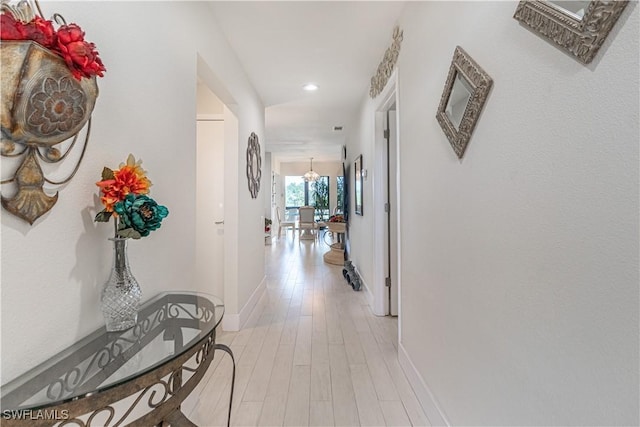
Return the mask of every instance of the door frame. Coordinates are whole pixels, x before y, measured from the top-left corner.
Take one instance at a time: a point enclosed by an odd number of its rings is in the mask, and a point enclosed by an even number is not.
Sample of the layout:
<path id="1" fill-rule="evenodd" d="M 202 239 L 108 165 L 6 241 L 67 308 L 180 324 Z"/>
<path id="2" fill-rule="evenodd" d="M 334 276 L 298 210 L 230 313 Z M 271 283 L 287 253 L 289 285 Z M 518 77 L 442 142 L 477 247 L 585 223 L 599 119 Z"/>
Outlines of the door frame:
<path id="1" fill-rule="evenodd" d="M 385 247 L 387 243 L 386 238 L 388 225 L 385 204 L 387 200 L 386 190 L 387 170 L 386 140 L 384 134 L 387 111 L 395 104 L 396 108 L 396 171 L 400 171 L 400 131 L 399 127 L 400 111 L 400 106 L 398 94 L 398 68 L 396 67 L 383 90 L 376 100 L 374 107 L 375 123 L 374 160 L 375 164 L 373 178 L 373 231 L 374 235 L 373 268 L 374 277 L 373 282 L 373 302 L 372 311 L 376 316 L 385 316 L 389 311 L 389 302 L 388 293 L 385 281 L 386 276 L 387 254 Z M 395 191 L 397 195 L 396 217 L 397 253 L 398 279 L 397 280 L 399 325 L 401 310 L 401 223 L 399 219 L 399 206 L 401 206 L 401 179 L 398 173 Z"/>
<path id="2" fill-rule="evenodd" d="M 240 260 L 238 254 L 238 248 L 237 239 L 239 227 L 238 221 L 239 167 L 239 153 L 238 146 L 240 129 L 238 115 L 238 104 L 225 85 L 201 56 L 197 53 L 197 65 L 196 76 L 224 103 L 224 110 L 222 116 L 224 120 L 224 216 L 224 270 L 224 289 L 225 315 L 222 322 L 223 331 L 238 331 L 243 323 L 238 302 L 238 273 Z"/>

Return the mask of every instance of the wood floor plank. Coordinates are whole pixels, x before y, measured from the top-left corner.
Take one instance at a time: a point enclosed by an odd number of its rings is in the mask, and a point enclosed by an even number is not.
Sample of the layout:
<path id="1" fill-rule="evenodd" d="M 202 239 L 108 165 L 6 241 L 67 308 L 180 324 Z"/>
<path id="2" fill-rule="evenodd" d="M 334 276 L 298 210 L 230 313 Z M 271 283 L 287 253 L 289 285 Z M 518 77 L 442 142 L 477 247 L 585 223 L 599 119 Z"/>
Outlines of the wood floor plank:
<path id="1" fill-rule="evenodd" d="M 219 351 L 215 353 L 207 371 L 200 382 L 182 404 L 183 413 L 190 414 L 195 411 L 200 403 L 200 397 L 205 391 L 206 386 L 209 384 L 220 363 L 225 357 L 228 359 L 224 352 Z M 221 333 L 216 338 L 216 342 L 223 344 L 230 345 L 236 333 Z M 219 382 L 218 378 L 215 382 Z M 220 372 L 227 372 L 224 370 Z"/>
<path id="2" fill-rule="evenodd" d="M 328 401 L 332 400 L 331 387 L 331 374 L 329 362 L 324 363 L 312 363 L 311 368 L 310 400 L 319 401 Z"/>
<path id="3" fill-rule="evenodd" d="M 361 332 L 359 336 L 366 360 L 379 400 L 400 400 L 399 396 L 396 390 L 395 385 L 388 370 L 380 349 L 376 340 L 371 332 Z"/>
<path id="4" fill-rule="evenodd" d="M 313 317 L 313 331 L 326 331 L 326 310 L 324 292 L 323 288 L 320 284 L 320 287 L 314 290 L 313 299 L 312 315 Z"/>
<path id="5" fill-rule="evenodd" d="M 232 362 L 229 356 L 218 350 L 213 357 L 220 357 L 221 361 L 213 373 L 211 378 L 199 396 L 199 403 L 188 416 L 190 420 L 198 425 L 226 425 L 226 416 L 219 414 L 216 422 L 216 412 L 224 412 L 223 406 L 228 412 L 228 404 L 230 395 L 232 374 Z M 235 345 L 230 346 L 235 358 L 241 356 L 245 346 Z"/>
<path id="6" fill-rule="evenodd" d="M 309 425 L 321 427 L 334 426 L 333 410 L 333 406 L 331 401 L 313 401 L 313 399 L 310 403 L 310 417 Z"/>
<path id="7" fill-rule="evenodd" d="M 259 426 L 283 426 L 284 420 L 293 363 L 294 346 L 290 344 L 288 345 L 280 345 L 277 352 L 262 411 L 259 421 Z"/>
<path id="8" fill-rule="evenodd" d="M 385 425 L 385 421 L 382 412 L 370 374 L 366 364 L 359 364 L 357 365 L 350 365 L 350 369 L 354 392 L 357 405 L 360 422 L 361 426 L 381 426 Z"/>
<path id="9" fill-rule="evenodd" d="M 336 305 L 337 301 L 333 296 L 325 296 L 325 318 L 328 341 L 331 344 L 342 344 L 344 343 L 342 331 L 340 324 L 340 319 L 338 310 Z"/>
<path id="10" fill-rule="evenodd" d="M 312 332 L 312 316 L 300 316 L 295 344 L 294 361 L 294 365 L 311 365 Z"/>
<path id="11" fill-rule="evenodd" d="M 267 391 L 268 384 L 270 379 L 283 327 L 282 323 L 277 322 L 271 324 L 267 333 L 260 353 L 258 357 L 250 379 L 244 394 L 243 400 L 259 402 L 264 401 Z"/>
<path id="12" fill-rule="evenodd" d="M 309 425 L 310 368 L 310 365 L 294 365 L 292 371 L 284 422 L 284 426 L 292 426 L 296 427 Z"/>
<path id="13" fill-rule="evenodd" d="M 237 365 L 232 408 L 232 423 L 237 417 L 238 411 L 243 398 L 243 395 L 249 380 L 251 372 L 251 367 L 244 365 L 243 366 Z M 205 423 L 202 425 L 213 425 L 217 426 L 222 425 L 226 425 L 228 415 L 229 401 L 230 397 L 228 393 L 223 393 L 214 409 L 212 418 L 209 423 Z M 229 390 L 226 386 L 224 390 Z"/>
<path id="14" fill-rule="evenodd" d="M 358 332 L 356 331 L 351 318 L 346 317 L 341 319 L 341 325 L 345 348 L 350 364 L 362 364 L 366 363 L 366 359 L 359 338 Z"/>
<path id="15" fill-rule="evenodd" d="M 369 321 L 368 323 L 367 317 L 371 315 L 368 305 L 354 304 L 351 308 L 350 313 L 357 331 L 358 332 L 370 332 Z"/>
<path id="16" fill-rule="evenodd" d="M 259 420 L 258 421 L 258 426 L 270 427 L 277 426 L 282 426 L 284 423 L 285 411 L 287 403 L 287 394 L 282 395 L 269 395 L 265 398 Z"/>
<path id="17" fill-rule="evenodd" d="M 380 404 L 385 420 L 385 425 L 393 427 L 404 427 L 412 425 L 401 401 L 381 401 Z"/>
<path id="18" fill-rule="evenodd" d="M 428 426 L 429 422 L 398 361 L 397 354 L 398 318 L 374 316 L 368 306 L 365 292 L 354 292 L 342 277 L 342 268 L 324 263 L 322 256 L 328 249 L 322 240 L 301 242 L 289 234 L 288 238 L 274 239 L 272 245 L 265 247 L 266 289 L 240 332 L 220 332 L 216 341 L 230 345 L 236 357 L 237 365 L 236 389 L 233 400 L 232 426 L 312 426 L 407 425 Z M 231 360 L 220 353 L 215 358 L 204 378 L 182 406 L 186 414 L 196 424 L 209 427 L 226 425 L 231 375 Z"/>
<path id="19" fill-rule="evenodd" d="M 412 424 L 415 426 L 429 426 L 431 424 L 416 396 L 401 367 L 397 357 L 397 353 L 394 347 L 389 344 L 383 344 L 381 347 L 381 352 L 384 358 L 399 395 Z"/>
<path id="20" fill-rule="evenodd" d="M 311 353 L 312 363 L 318 364 L 319 363 L 329 363 L 328 343 L 328 339 L 325 331 L 312 331 L 312 344 Z"/>
<path id="21" fill-rule="evenodd" d="M 283 345 L 295 345 L 297 335 L 299 320 L 299 316 L 291 316 L 287 315 L 287 317 L 284 323 L 283 330 L 281 335 L 280 344 Z"/>
<path id="22" fill-rule="evenodd" d="M 332 389 L 332 399 L 334 411 L 334 417 L 335 425 L 340 426 L 356 426 L 360 424 L 351 377 L 345 345 L 329 345 L 330 363 L 330 369 Z"/>
<path id="23" fill-rule="evenodd" d="M 258 420 L 262 410 L 263 402 L 249 402 L 245 401 L 240 403 L 237 413 L 236 418 L 232 421 L 235 426 L 249 427 L 258 425 Z"/>
<path id="24" fill-rule="evenodd" d="M 301 311 L 301 315 L 306 316 L 313 316 L 313 302 L 314 296 L 313 289 L 305 289 L 303 293 L 302 306 Z"/>
<path id="25" fill-rule="evenodd" d="M 246 366 L 252 368 L 255 366 L 261 351 L 271 320 L 274 316 L 272 314 L 265 313 L 260 318 L 258 322 L 255 326 L 249 340 L 245 346 L 245 349 L 241 357 L 236 359 L 238 365 Z"/>

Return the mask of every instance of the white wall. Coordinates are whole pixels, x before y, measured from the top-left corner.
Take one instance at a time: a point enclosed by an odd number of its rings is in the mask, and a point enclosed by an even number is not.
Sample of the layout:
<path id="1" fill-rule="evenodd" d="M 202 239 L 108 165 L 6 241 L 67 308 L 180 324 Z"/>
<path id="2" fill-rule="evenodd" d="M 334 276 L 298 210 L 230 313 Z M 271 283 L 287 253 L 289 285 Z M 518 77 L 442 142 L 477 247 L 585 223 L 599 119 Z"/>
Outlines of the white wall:
<path id="1" fill-rule="evenodd" d="M 592 64 L 586 67 L 521 26 L 512 18 L 517 2 L 408 2 L 400 22 L 405 34 L 398 65 L 401 201 L 401 356 L 432 422 L 456 425 L 639 425 L 638 406 L 639 176 L 639 47 L 638 4 L 631 2 Z M 460 44 L 491 76 L 495 83 L 463 160 L 459 162 L 435 118 L 436 112 L 455 46 Z M 361 125 L 350 135 L 348 150 L 350 163 L 361 152 L 370 177 L 364 184 L 364 217 L 350 215 L 351 254 L 367 282 L 373 272 L 371 197 L 373 142 L 373 100 L 363 103 Z"/>
<path id="2" fill-rule="evenodd" d="M 61 13 L 69 22 L 78 22 L 86 32 L 86 38 L 96 44 L 108 72 L 99 80 L 100 94 L 94 111 L 91 138 L 85 158 L 75 178 L 60 191 L 59 200 L 53 210 L 31 226 L 3 211 L 2 218 L 2 358 L 2 384 L 103 324 L 99 301 L 100 291 L 111 266 L 110 225 L 93 223 L 94 214 L 101 209 L 96 185 L 103 166 L 117 167 L 130 152 L 143 159 L 153 185 L 150 195 L 171 210 L 162 227 L 143 240 L 130 242 L 129 254 L 133 272 L 141 284 L 145 300 L 164 290 L 194 289 L 195 229 L 195 134 L 197 57 L 198 53 L 216 74 L 237 103 L 234 109 L 239 121 L 239 142 L 234 159 L 244 159 L 247 139 L 251 131 L 264 135 L 264 109 L 223 35 L 219 31 L 205 2 L 42 2 L 45 15 Z M 242 256 L 243 268 L 237 275 L 237 296 L 227 305 L 227 313 L 237 313 L 264 278 L 263 234 L 244 226 L 233 238 L 238 240 L 237 259 Z M 252 224 L 259 230 L 262 207 L 258 201 L 250 199 L 243 166 L 235 171 L 236 184 L 242 181 L 236 203 L 237 222 Z"/>

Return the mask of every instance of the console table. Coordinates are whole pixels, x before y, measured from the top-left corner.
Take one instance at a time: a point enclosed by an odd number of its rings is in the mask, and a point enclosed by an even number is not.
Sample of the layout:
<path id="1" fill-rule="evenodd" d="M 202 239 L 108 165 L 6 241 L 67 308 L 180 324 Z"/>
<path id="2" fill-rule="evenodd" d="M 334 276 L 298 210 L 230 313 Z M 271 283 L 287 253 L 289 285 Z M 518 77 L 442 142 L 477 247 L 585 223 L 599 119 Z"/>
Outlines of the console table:
<path id="1" fill-rule="evenodd" d="M 214 356 L 215 350 L 221 350 L 229 354 L 233 362 L 228 424 L 230 420 L 235 374 L 235 363 L 230 347 L 215 342 L 216 330 L 224 314 L 224 303 L 216 297 L 200 293 L 162 293 L 144 304 L 139 311 L 137 324 L 129 330 L 118 332 L 106 332 L 104 326 L 43 363 L 3 386 L 1 393 L 3 427 L 18 426 L 113 426 L 120 425 L 143 426 L 194 426 L 180 410 L 180 405 L 203 377 Z"/>

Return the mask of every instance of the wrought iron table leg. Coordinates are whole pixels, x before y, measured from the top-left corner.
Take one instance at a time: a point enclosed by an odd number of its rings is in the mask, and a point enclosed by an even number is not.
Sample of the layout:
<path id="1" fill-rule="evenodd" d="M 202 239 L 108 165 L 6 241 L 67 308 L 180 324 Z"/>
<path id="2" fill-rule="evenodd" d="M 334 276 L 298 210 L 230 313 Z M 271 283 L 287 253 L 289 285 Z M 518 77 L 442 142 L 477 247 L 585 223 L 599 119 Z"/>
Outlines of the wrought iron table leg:
<path id="1" fill-rule="evenodd" d="M 214 347 L 215 350 L 221 350 L 227 353 L 231 358 L 233 366 L 232 377 L 230 397 L 228 417 L 227 427 L 230 427 L 230 423 L 232 408 L 233 395 L 234 389 L 236 370 L 235 359 L 232 350 L 226 345 L 217 343 Z"/>

